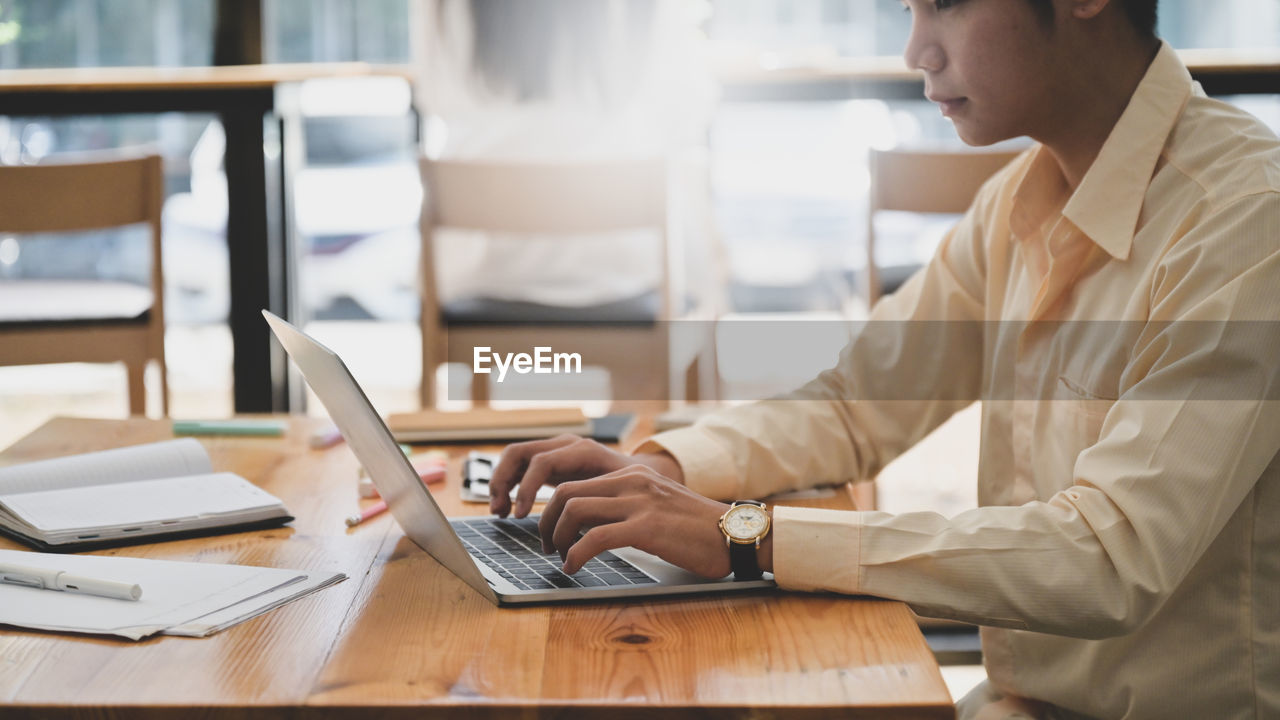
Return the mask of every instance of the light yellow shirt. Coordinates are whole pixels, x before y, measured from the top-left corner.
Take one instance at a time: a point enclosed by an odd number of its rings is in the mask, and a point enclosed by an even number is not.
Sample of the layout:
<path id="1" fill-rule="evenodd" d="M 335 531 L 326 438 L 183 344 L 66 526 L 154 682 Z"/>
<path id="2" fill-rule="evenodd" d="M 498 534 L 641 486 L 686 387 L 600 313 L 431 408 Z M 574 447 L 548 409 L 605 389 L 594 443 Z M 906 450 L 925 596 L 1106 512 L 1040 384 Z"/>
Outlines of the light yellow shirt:
<path id="1" fill-rule="evenodd" d="M 929 265 L 878 307 L 835 367 L 787 398 L 742 406 L 653 439 L 678 459 L 689 486 L 712 498 L 758 498 L 781 490 L 872 478 L 886 463 L 973 399 L 983 399 L 978 509 L 950 518 L 931 513 L 842 512 L 781 507 L 775 510 L 774 563 L 777 583 L 787 589 L 869 594 L 905 601 L 922 614 L 979 623 L 989 680 L 974 696 L 1032 698 L 1021 709 L 1031 716 L 1121 718 L 1280 718 L 1280 331 L 1280 143 L 1258 120 L 1205 96 L 1167 44 L 1157 56 L 1086 177 L 1072 194 L 1048 151 L 1035 146 L 989 181 Z M 962 718 L 980 712 L 977 702 L 961 704 Z"/>

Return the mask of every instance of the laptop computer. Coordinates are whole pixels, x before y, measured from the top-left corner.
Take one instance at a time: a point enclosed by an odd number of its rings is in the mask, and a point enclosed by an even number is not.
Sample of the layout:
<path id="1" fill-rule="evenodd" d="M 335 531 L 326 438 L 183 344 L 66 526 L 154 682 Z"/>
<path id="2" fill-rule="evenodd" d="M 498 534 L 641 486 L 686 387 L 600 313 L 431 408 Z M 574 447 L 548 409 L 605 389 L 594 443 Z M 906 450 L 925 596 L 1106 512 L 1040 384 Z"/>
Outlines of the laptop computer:
<path id="1" fill-rule="evenodd" d="M 286 321 L 263 310 L 270 327 L 324 406 L 387 504 L 395 520 L 410 539 L 481 595 L 498 605 L 508 605 L 737 591 L 774 587 L 771 575 L 757 581 L 708 580 L 632 547 L 601 554 L 572 576 L 564 575 L 558 554 L 541 554 L 536 514 L 519 520 L 488 516 L 447 519 L 340 357 Z"/>

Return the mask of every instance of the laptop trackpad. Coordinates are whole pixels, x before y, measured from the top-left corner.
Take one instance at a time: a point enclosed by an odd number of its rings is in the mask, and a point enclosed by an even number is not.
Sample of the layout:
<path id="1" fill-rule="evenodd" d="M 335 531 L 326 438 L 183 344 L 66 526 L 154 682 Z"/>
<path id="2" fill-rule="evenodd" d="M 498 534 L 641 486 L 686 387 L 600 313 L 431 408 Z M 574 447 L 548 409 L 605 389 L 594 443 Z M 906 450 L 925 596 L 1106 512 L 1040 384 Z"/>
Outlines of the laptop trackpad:
<path id="1" fill-rule="evenodd" d="M 733 582 L 733 575 L 720 579 L 708 579 L 670 564 L 658 557 L 632 547 L 611 550 L 618 557 L 636 566 L 656 579 L 664 585 L 678 585 L 705 584 L 725 582 Z"/>

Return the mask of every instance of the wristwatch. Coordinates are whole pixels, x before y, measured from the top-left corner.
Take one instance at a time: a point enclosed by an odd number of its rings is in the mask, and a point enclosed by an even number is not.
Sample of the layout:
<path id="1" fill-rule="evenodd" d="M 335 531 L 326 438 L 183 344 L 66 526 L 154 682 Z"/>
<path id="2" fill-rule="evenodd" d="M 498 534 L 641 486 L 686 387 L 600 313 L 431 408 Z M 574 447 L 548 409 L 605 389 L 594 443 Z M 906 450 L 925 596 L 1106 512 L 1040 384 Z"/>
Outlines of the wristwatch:
<path id="1" fill-rule="evenodd" d="M 765 508 L 765 504 L 756 500 L 734 501 L 732 505 L 720 518 L 719 526 L 726 539 L 730 554 L 731 568 L 736 580 L 759 580 L 762 576 L 756 553 L 762 539 L 768 534 L 771 524 L 770 517 Z"/>

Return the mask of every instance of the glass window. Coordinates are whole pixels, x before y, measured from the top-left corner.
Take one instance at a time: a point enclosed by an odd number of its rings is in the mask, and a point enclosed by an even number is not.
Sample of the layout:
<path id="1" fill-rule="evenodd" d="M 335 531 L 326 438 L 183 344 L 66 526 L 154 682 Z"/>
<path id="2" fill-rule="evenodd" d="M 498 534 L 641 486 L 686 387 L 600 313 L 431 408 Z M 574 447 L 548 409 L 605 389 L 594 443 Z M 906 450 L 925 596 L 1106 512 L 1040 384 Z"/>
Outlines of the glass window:
<path id="1" fill-rule="evenodd" d="M 209 65 L 212 57 L 214 0 L 0 0 L 0 69 L 40 67 L 153 66 L 190 66 Z"/>
<path id="2" fill-rule="evenodd" d="M 1194 0 L 1163 0 L 1159 5 L 1158 33 L 1176 48 L 1272 48 L 1280 46 L 1280 4 L 1274 0 L 1220 0 L 1210 3 Z"/>
<path id="3" fill-rule="evenodd" d="M 264 28 L 264 61 L 269 62 L 329 62 L 360 61 L 376 63 L 404 63 L 410 60 L 408 24 L 408 0 L 270 0 L 263 2 Z"/>
<path id="4" fill-rule="evenodd" d="M 900 55 L 910 29 L 910 17 L 895 0 L 714 0 L 715 13 L 710 28 L 711 39 L 721 48 L 751 48 L 758 52 L 780 53 L 796 57 L 829 55 L 851 56 Z M 1210 4 L 1199 0 L 1160 0 L 1158 33 L 1177 48 L 1273 48 L 1280 42 L 1280 4 L 1272 0 L 1221 0 Z"/>

